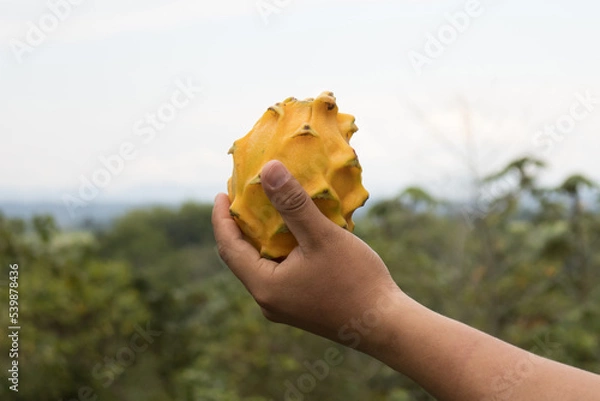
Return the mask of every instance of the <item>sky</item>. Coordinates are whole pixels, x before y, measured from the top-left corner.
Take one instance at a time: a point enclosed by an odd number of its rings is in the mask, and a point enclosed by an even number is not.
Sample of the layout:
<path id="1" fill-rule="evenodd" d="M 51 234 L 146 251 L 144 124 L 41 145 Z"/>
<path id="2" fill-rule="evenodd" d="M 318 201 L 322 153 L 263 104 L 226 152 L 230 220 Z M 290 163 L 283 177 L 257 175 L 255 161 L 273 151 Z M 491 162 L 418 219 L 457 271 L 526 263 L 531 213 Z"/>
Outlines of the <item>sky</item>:
<path id="1" fill-rule="evenodd" d="M 224 191 L 233 166 L 227 151 L 234 140 L 246 134 L 269 106 L 288 97 L 315 97 L 323 91 L 334 91 L 341 112 L 355 115 L 359 130 L 351 140 L 363 168 L 363 183 L 374 198 L 392 196 L 408 185 L 420 184 L 439 196 L 462 196 L 472 181 L 498 169 L 511 160 L 527 153 L 545 159 L 550 166 L 541 178 L 546 185 L 556 185 L 569 174 L 580 172 L 600 181 L 598 153 L 600 146 L 600 55 L 598 51 L 600 3 L 580 0 L 563 1 L 469 0 L 464 1 L 368 0 L 271 0 L 173 1 L 153 0 L 0 0 L 0 200 L 62 202 L 83 207 L 96 202 L 211 200 L 218 191 Z"/>

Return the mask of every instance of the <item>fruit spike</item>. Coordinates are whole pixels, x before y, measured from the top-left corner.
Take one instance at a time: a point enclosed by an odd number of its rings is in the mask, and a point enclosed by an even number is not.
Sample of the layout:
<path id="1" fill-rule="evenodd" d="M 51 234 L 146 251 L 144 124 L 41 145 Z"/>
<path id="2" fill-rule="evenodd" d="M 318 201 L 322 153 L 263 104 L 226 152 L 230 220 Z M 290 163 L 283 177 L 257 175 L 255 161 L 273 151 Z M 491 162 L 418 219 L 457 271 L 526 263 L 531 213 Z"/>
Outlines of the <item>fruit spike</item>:
<path id="1" fill-rule="evenodd" d="M 352 232 L 354 225 L 352 217 L 355 210 L 366 202 L 368 194 L 361 182 L 362 169 L 355 152 L 348 143 L 357 129 L 353 115 L 339 113 L 333 92 L 324 92 L 315 98 L 301 100 L 291 97 L 269 108 L 245 136 L 235 141 L 228 153 L 233 155 L 234 166 L 232 175 L 228 182 L 228 190 L 231 203 L 230 213 L 248 240 L 264 257 L 277 260 L 283 260 L 298 243 L 277 211 L 271 204 L 262 188 L 260 174 L 263 166 L 269 161 L 275 159 L 280 160 L 300 183 L 324 215 L 340 226 Z"/>

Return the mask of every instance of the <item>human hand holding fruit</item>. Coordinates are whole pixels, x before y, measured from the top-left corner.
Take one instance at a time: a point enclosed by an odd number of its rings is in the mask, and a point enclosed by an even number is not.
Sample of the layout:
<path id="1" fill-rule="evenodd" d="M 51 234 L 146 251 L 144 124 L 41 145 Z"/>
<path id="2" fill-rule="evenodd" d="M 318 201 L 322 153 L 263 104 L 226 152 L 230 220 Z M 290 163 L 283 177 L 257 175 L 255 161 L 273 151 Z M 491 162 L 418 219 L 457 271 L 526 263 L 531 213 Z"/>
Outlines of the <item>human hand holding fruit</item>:
<path id="1" fill-rule="evenodd" d="M 332 222 L 320 211 L 300 184 L 279 161 L 271 161 L 264 166 L 261 173 L 263 189 L 297 240 L 298 246 L 280 263 L 261 257 L 258 251 L 248 242 L 229 213 L 229 199 L 224 193 L 217 196 L 213 214 L 213 224 L 220 254 L 225 262 L 243 283 L 259 304 L 265 316 L 270 320 L 295 326 L 339 342 L 339 330 L 351 320 L 362 315 L 365 311 L 377 308 L 376 302 L 384 296 L 391 301 L 403 295 L 392 279 L 385 264 L 373 250 L 353 234 Z"/>

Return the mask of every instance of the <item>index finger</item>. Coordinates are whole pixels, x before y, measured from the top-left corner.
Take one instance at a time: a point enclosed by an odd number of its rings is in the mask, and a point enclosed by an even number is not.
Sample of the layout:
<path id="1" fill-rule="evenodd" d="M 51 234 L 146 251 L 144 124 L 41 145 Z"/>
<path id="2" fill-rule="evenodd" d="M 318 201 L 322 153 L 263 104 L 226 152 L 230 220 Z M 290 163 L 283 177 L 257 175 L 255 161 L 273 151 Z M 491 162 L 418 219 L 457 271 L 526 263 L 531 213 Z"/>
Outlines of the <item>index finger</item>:
<path id="1" fill-rule="evenodd" d="M 259 253 L 250 243 L 246 241 L 240 229 L 229 213 L 230 202 L 228 196 L 222 193 L 217 195 L 212 213 L 212 221 L 213 229 L 219 253 L 221 257 L 231 270 L 250 291 L 254 282 L 261 279 L 261 270 L 263 271 L 267 268 L 273 269 L 275 266 L 266 266 L 266 264 L 273 263 L 265 259 L 261 258 Z"/>

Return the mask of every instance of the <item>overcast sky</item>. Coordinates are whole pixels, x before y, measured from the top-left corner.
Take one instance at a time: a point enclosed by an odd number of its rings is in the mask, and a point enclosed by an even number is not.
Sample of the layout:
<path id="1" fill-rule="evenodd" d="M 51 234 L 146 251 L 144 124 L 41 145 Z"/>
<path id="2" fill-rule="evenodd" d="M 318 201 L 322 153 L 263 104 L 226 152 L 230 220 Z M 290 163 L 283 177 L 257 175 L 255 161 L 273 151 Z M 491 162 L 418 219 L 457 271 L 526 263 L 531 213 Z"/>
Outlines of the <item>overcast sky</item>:
<path id="1" fill-rule="evenodd" d="M 247 133 L 268 106 L 289 96 L 311 98 L 328 89 L 336 94 L 340 111 L 356 115 L 359 130 L 351 141 L 363 166 L 365 187 L 376 197 L 395 195 L 404 186 L 419 182 L 438 194 L 457 194 L 471 177 L 491 172 L 526 151 L 547 159 L 551 166 L 544 178 L 550 185 L 571 172 L 583 172 L 600 182 L 600 51 L 598 47 L 600 4 L 586 0 L 387 1 L 383 0 L 229 0 L 214 1 L 116 0 L 0 1 L 0 200 L 40 200 L 61 202 L 66 195 L 81 199 L 81 182 L 103 182 L 103 188 L 85 190 L 85 203 L 118 200 L 178 201 L 185 199 L 212 200 L 216 191 L 223 191 L 233 163 L 227 151 L 233 141 Z M 104 168 L 100 159 L 122 153 L 129 159 L 113 165 L 114 173 L 98 173 Z M 553 136 L 540 132 L 547 125 L 560 127 Z M 149 117 L 160 112 L 163 117 L 152 123 Z"/>

